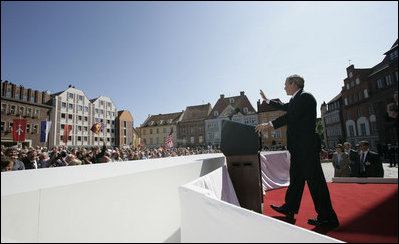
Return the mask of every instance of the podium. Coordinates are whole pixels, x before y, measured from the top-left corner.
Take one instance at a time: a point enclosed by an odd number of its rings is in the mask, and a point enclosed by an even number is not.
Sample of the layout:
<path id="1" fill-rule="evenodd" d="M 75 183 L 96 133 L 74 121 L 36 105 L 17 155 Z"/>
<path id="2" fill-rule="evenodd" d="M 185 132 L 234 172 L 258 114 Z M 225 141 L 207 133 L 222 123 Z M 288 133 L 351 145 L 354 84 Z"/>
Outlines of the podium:
<path id="1" fill-rule="evenodd" d="M 228 171 L 234 188 L 241 207 L 260 213 L 262 213 L 262 207 L 263 199 L 261 178 L 260 155 L 261 144 L 259 135 L 255 131 L 255 126 L 249 125 L 227 120 L 222 121 L 221 140 L 221 150 L 226 157 Z"/>

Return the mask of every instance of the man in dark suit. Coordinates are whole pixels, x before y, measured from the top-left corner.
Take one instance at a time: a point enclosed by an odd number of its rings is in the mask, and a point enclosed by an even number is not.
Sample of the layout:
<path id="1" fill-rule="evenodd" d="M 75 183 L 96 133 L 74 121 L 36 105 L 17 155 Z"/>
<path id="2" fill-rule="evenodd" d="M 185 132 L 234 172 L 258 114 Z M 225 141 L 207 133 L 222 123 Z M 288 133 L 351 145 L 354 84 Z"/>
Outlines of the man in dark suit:
<path id="1" fill-rule="evenodd" d="M 368 141 L 361 141 L 359 143 L 361 151 L 360 158 L 360 162 L 361 168 L 364 173 L 366 177 L 383 177 L 384 173 L 384 172 L 381 159 L 378 153 L 369 150 L 369 145 Z"/>
<path id="2" fill-rule="evenodd" d="M 351 177 L 360 177 L 360 160 L 359 153 L 355 150 L 351 148 L 351 144 L 348 142 L 344 142 L 345 151 L 349 156 L 349 158 L 351 162 L 350 166 L 351 168 Z"/>
<path id="3" fill-rule="evenodd" d="M 332 206 L 328 188 L 326 182 L 322 169 L 319 154 L 321 149 L 320 142 L 320 137 L 315 133 L 316 125 L 316 101 L 313 95 L 303 90 L 304 84 L 304 79 L 298 75 L 292 75 L 287 78 L 285 84 L 285 88 L 287 95 L 292 95 L 291 101 L 287 104 L 278 103 L 267 99 L 262 90 L 259 91 L 263 99 L 272 106 L 287 111 L 284 115 L 268 123 L 259 124 L 254 130 L 258 133 L 262 133 L 266 130 L 274 128 L 276 129 L 287 124 L 287 147 L 291 155 L 290 172 L 290 183 L 287 190 L 285 198 L 285 203 L 281 206 L 270 205 L 274 210 L 285 215 L 291 220 L 298 212 L 305 184 L 307 182 L 317 214 L 317 218 L 308 219 L 308 224 L 319 226 L 329 226 L 334 227 L 339 225 L 338 219 Z"/>

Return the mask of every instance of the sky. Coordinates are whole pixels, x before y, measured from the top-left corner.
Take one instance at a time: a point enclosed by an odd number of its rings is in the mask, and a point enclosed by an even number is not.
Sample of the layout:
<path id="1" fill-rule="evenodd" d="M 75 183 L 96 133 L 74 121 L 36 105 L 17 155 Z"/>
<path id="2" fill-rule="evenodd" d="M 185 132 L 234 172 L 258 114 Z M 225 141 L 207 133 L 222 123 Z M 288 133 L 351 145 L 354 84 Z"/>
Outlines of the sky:
<path id="1" fill-rule="evenodd" d="M 278 98 L 285 103 L 291 98 L 284 91 L 285 78 L 293 74 L 300 74 L 305 80 L 305 90 L 312 93 L 317 101 L 317 113 L 320 118 L 320 105 L 331 100 L 340 93 L 346 75 L 346 68 L 352 64 L 357 68 L 371 68 L 383 60 L 384 54 L 398 38 L 398 1 L 291 2 L 245 1 L 166 2 L 116 1 L 27 2 L 1 1 L 1 79 L 36 90 L 54 93 L 66 90 L 70 84 L 83 91 L 89 99 L 105 96 L 110 98 L 118 110 L 128 110 L 132 114 L 135 128 L 140 126 L 149 115 L 180 112 L 191 106 L 209 103 L 214 106 L 222 93 L 225 97 L 238 96 L 244 91 L 256 111 L 261 88 L 269 99 Z"/>

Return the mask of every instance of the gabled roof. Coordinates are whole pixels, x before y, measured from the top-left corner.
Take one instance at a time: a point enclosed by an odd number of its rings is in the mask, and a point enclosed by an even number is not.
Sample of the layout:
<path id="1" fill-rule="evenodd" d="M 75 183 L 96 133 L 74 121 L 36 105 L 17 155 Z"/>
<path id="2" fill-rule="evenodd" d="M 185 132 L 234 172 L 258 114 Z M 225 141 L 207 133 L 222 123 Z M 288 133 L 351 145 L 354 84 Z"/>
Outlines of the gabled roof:
<path id="1" fill-rule="evenodd" d="M 201 120 L 205 120 L 209 115 L 212 109 L 212 107 L 210 103 L 206 104 L 193 106 L 187 106 L 182 119 L 181 122 L 196 121 Z"/>
<path id="2" fill-rule="evenodd" d="M 333 98 L 333 99 L 328 102 L 328 104 L 332 103 L 341 98 L 342 96 L 342 94 L 340 93 Z"/>
<path id="3" fill-rule="evenodd" d="M 264 112 L 278 111 L 282 109 L 278 109 L 272 106 L 265 101 L 264 101 L 259 105 L 258 106 L 258 111 L 259 113 Z M 276 102 L 281 103 L 280 99 L 276 98 L 277 99 L 270 99 Z M 257 102 L 260 103 L 260 101 Z"/>
<path id="4" fill-rule="evenodd" d="M 167 125 L 171 125 L 176 123 L 179 119 L 183 112 L 178 112 L 176 113 L 163 114 L 155 115 L 151 115 L 145 122 L 142 126 L 143 127 L 154 126 Z"/>
<path id="5" fill-rule="evenodd" d="M 230 105 L 234 108 L 239 108 L 241 113 L 244 114 L 243 112 L 243 108 L 247 107 L 248 109 L 248 113 L 246 114 L 255 114 L 256 112 L 255 110 L 248 99 L 246 95 L 245 96 L 243 91 L 240 96 L 226 97 L 223 95 L 219 98 L 211 112 L 208 116 L 207 119 L 214 119 L 220 116 L 229 104 Z M 215 110 L 216 112 L 217 110 L 218 114 L 216 117 L 214 114 Z"/>

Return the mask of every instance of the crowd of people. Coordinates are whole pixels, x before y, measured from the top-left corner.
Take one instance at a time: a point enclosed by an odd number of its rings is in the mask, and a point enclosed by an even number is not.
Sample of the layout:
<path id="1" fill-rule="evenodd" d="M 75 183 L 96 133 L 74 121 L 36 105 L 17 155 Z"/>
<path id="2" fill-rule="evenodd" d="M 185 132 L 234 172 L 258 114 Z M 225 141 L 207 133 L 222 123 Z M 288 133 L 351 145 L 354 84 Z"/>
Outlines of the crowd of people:
<path id="1" fill-rule="evenodd" d="M 120 148 L 116 147 L 108 148 L 103 140 L 103 146 L 89 149 L 82 147 L 80 148 L 76 147 L 68 148 L 64 146 L 57 146 L 49 150 L 45 147 L 21 147 L 15 146 L 9 147 L 1 146 L 1 171 L 8 171 L 57 167 L 90 164 L 116 162 L 157 158 L 173 157 L 191 155 L 213 153 L 221 153 L 220 149 L 209 147 L 200 147 L 192 148 L 188 147 L 166 148 L 161 147 L 155 148 L 135 148 L 131 147 L 127 148 Z"/>

